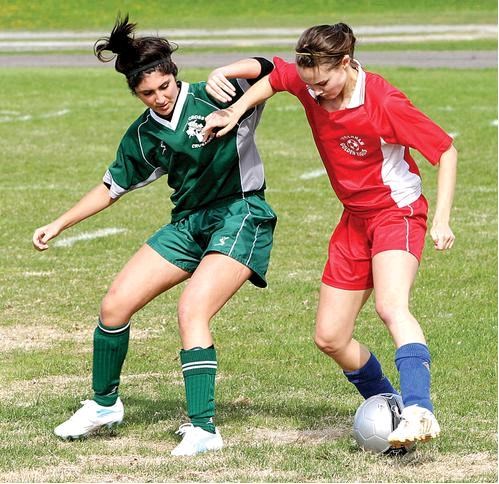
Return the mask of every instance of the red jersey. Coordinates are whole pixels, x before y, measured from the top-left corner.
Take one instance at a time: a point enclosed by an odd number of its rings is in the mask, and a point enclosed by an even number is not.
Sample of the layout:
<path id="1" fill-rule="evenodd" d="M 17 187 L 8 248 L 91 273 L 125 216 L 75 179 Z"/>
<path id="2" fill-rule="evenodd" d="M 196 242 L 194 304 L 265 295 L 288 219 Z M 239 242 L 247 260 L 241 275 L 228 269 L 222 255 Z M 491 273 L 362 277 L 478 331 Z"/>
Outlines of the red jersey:
<path id="1" fill-rule="evenodd" d="M 408 149 L 415 148 L 433 164 L 437 164 L 441 156 L 451 145 L 453 139 L 430 119 L 415 107 L 404 94 L 391 85 L 379 75 L 363 71 L 357 62 L 353 60 L 353 65 L 358 71 L 356 85 L 350 102 L 346 109 L 329 112 L 319 105 L 312 90 L 300 79 L 294 63 L 288 63 L 276 57 L 274 61 L 275 67 L 270 76 L 270 83 L 275 91 L 287 91 L 296 96 L 303 105 L 319 152 L 335 192 L 346 209 L 359 215 L 370 215 L 372 211 L 394 206 L 404 207 L 418 199 L 422 193 L 420 172 Z"/>

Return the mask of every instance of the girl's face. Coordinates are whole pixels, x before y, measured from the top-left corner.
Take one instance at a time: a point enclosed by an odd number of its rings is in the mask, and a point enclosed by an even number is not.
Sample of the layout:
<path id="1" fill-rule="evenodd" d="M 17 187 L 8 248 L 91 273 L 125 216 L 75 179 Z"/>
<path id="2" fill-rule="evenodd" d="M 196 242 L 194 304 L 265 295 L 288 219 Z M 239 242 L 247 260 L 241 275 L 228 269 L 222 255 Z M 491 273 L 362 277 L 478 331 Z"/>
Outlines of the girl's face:
<path id="1" fill-rule="evenodd" d="M 175 77 L 171 74 L 165 74 L 159 71 L 154 71 L 144 75 L 144 77 L 135 89 L 136 96 L 146 105 L 162 117 L 168 117 L 172 112 L 179 93 L 179 89 L 177 85 Z"/>
<path id="2" fill-rule="evenodd" d="M 326 64 L 321 64 L 316 67 L 305 68 L 297 66 L 297 70 L 300 77 L 314 93 L 318 99 L 329 101 L 336 99 L 343 91 L 348 78 L 348 67 L 350 63 L 349 57 L 347 55 L 338 66 L 332 68 Z"/>

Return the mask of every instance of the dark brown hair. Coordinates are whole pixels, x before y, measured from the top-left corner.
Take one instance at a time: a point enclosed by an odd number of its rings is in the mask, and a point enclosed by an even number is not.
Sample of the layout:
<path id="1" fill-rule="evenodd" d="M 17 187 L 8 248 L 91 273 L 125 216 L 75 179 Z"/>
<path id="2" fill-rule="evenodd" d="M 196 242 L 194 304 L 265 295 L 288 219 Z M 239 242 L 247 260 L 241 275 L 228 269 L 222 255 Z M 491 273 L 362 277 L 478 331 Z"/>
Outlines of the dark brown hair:
<path id="1" fill-rule="evenodd" d="M 353 58 L 356 39 L 351 28 L 347 25 L 343 23 L 338 23 L 333 25 L 320 25 L 311 27 L 302 33 L 296 45 L 296 64 L 300 67 L 304 68 L 317 67 L 324 64 L 329 64 L 331 68 L 335 67 L 340 64 L 344 56 L 348 55 Z"/>
<path id="2" fill-rule="evenodd" d="M 179 47 L 164 38 L 151 36 L 135 37 L 136 23 L 129 23 L 128 13 L 122 20 L 118 14 L 115 25 L 109 37 L 105 37 L 97 40 L 94 46 L 94 53 L 101 62 L 108 62 L 115 59 L 115 70 L 125 75 L 128 85 L 133 93 L 145 74 L 157 70 L 165 74 L 177 75 L 178 71 L 176 64 L 171 60 L 171 54 Z M 105 56 L 105 51 L 111 52 L 115 55 Z"/>

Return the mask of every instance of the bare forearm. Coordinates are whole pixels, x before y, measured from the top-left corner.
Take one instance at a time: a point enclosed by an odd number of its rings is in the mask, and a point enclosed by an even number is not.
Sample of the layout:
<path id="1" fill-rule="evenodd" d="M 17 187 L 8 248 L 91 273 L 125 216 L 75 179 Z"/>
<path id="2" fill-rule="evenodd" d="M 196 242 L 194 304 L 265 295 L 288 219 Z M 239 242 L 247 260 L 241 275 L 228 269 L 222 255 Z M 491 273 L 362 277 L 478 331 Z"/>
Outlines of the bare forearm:
<path id="1" fill-rule="evenodd" d="M 114 201 L 114 199 L 110 198 L 108 189 L 104 184 L 100 184 L 91 190 L 71 208 L 57 219 L 60 224 L 62 229 L 66 229 L 95 214 L 110 206 Z"/>
<path id="2" fill-rule="evenodd" d="M 269 80 L 269 76 L 267 75 L 257 82 L 237 101 L 231 107 L 234 111 L 242 114 L 251 108 L 262 103 L 271 97 L 277 92 L 272 87 Z"/>
<path id="3" fill-rule="evenodd" d="M 453 145 L 440 157 L 438 177 L 437 199 L 434 217 L 430 233 L 435 245 L 436 250 L 443 250 L 450 249 L 454 243 L 455 237 L 450 226 L 450 217 L 454 196 L 456 182 L 457 162 L 457 152 Z"/>
<path id="4" fill-rule="evenodd" d="M 442 154 L 439 165 L 438 179 L 437 200 L 434 218 L 433 220 L 449 224 L 452 205 L 454 197 L 456 181 L 457 165 L 457 152 L 453 145 L 446 152 Z"/>
<path id="5" fill-rule="evenodd" d="M 249 109 L 261 103 L 276 94 L 269 81 L 269 76 L 265 76 L 248 89 L 240 99 L 227 109 L 213 112 L 206 117 L 205 126 L 202 131 L 204 138 L 207 139 L 214 135 L 215 130 L 219 129 L 216 133 L 217 138 L 227 133 L 236 125 L 243 114 Z"/>
<path id="6" fill-rule="evenodd" d="M 261 71 L 261 64 L 257 60 L 252 58 L 240 60 L 231 64 L 215 69 L 211 75 L 216 72 L 220 73 L 228 79 L 240 78 L 245 79 L 255 79 L 260 75 Z"/>
<path id="7" fill-rule="evenodd" d="M 36 249 L 42 251 L 48 248 L 48 241 L 54 238 L 64 230 L 97 213 L 110 206 L 115 200 L 110 198 L 108 189 L 104 184 L 100 184 L 91 190 L 78 202 L 71 208 L 49 224 L 35 230 L 32 241 Z"/>

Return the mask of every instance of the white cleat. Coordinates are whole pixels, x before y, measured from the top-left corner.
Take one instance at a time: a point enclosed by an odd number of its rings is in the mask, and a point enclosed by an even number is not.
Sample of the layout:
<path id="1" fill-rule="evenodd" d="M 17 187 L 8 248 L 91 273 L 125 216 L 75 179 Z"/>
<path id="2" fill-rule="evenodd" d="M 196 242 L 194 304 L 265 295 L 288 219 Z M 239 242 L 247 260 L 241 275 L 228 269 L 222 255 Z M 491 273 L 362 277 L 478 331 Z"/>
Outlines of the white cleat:
<path id="1" fill-rule="evenodd" d="M 104 427 L 110 428 L 121 423 L 124 415 L 124 407 L 119 397 L 113 406 L 101 406 L 93 400 L 87 400 L 82 402 L 82 407 L 78 410 L 66 421 L 55 428 L 54 432 L 59 438 L 70 440 L 82 438 L 87 436 L 98 429 Z"/>
<path id="2" fill-rule="evenodd" d="M 424 442 L 436 437 L 440 434 L 440 427 L 433 413 L 427 409 L 416 405 L 411 405 L 402 409 L 401 420 L 397 428 L 388 436 L 388 440 L 392 447 L 398 448 L 406 446 L 417 441 Z"/>
<path id="3" fill-rule="evenodd" d="M 176 432 L 176 434 L 184 436 L 181 442 L 176 448 L 171 451 L 171 456 L 191 456 L 208 451 L 215 451 L 221 449 L 223 446 L 223 441 L 217 428 L 214 434 L 210 432 L 206 431 L 199 427 L 195 427 L 190 423 L 182 424 Z"/>

